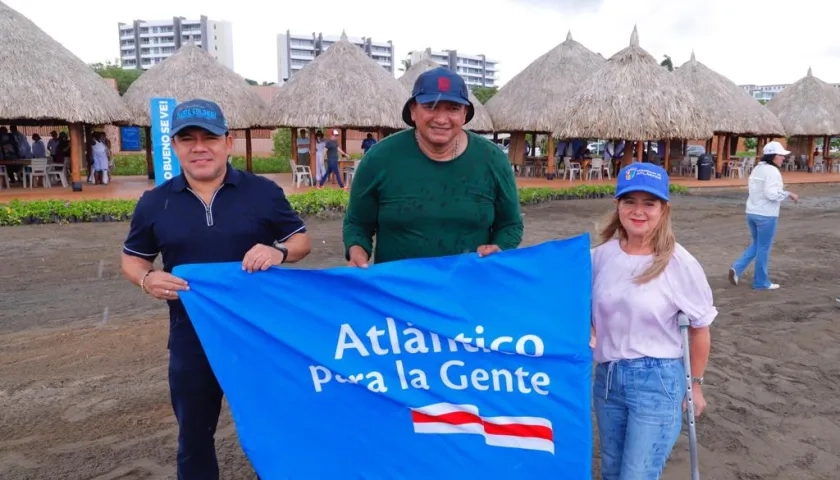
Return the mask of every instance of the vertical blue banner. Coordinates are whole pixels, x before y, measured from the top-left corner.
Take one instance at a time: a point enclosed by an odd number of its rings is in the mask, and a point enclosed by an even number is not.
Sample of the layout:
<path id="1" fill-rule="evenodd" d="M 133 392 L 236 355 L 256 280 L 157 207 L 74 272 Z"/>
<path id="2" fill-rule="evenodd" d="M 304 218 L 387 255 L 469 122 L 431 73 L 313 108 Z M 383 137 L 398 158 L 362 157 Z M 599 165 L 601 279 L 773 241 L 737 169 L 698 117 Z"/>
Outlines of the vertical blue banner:
<path id="1" fill-rule="evenodd" d="M 162 98 L 156 97 L 150 99 L 150 111 L 152 144 L 153 148 L 153 161 L 156 186 L 180 174 L 180 165 L 171 145 L 170 131 L 171 127 L 171 120 L 176 104 L 176 100 L 172 98 Z"/>

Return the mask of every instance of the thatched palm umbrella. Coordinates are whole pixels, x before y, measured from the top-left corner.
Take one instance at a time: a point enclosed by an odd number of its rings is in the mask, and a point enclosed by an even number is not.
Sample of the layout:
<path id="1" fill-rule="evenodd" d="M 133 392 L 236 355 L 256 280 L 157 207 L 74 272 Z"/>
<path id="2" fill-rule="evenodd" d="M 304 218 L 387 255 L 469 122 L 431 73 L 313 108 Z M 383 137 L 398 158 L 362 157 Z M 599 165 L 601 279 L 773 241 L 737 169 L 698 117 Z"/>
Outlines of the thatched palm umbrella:
<path id="1" fill-rule="evenodd" d="M 555 123 L 555 133 L 568 138 L 588 138 L 621 139 L 638 142 L 638 150 L 641 155 L 641 142 L 651 140 L 691 139 L 712 137 L 713 132 L 709 116 L 706 110 L 680 79 L 663 67 L 646 51 L 639 46 L 638 32 L 634 26 L 629 46 L 612 56 L 592 75 L 580 82 L 581 88 L 569 99 L 568 114 Z M 629 163 L 632 158 L 632 148 L 625 148 L 624 163 Z"/>
<path id="2" fill-rule="evenodd" d="M 568 114 L 565 108 L 569 97 L 576 89 L 578 83 L 588 77 L 605 61 L 603 57 L 591 51 L 572 38 L 571 32 L 567 32 L 566 40 L 538 58 L 509 81 L 485 104 L 497 132 L 512 132 L 509 155 L 513 163 L 521 163 L 525 137 L 524 132 L 541 133 L 552 132 L 557 121 Z M 553 137 L 549 134 L 548 145 L 548 167 L 549 179 L 554 176 L 553 147 Z"/>
<path id="3" fill-rule="evenodd" d="M 310 128 L 310 169 L 315 173 L 315 140 L 314 129 L 322 127 L 337 127 L 341 129 L 342 150 L 346 151 L 346 129 L 376 130 L 381 138 L 383 129 L 396 130 L 406 128 L 401 116 L 403 106 L 410 93 L 390 74 L 349 40 L 343 32 L 340 40 L 295 74 L 280 88 L 269 106 L 265 123 L 273 126 L 292 127 L 292 144 L 293 154 L 297 160 L 295 144 L 297 137 L 296 127 Z"/>
<path id="4" fill-rule="evenodd" d="M 5 123 L 45 125 L 68 124 L 71 144 L 71 178 L 73 191 L 81 191 L 81 165 L 84 149 L 83 124 L 96 125 L 126 122 L 130 120 L 130 113 L 118 93 L 88 65 L 43 31 L 27 18 L 0 1 L 0 68 L 4 73 L 0 78 L 0 122 Z"/>
<path id="5" fill-rule="evenodd" d="M 133 124 L 146 127 L 146 138 L 150 138 L 150 99 L 156 97 L 168 97 L 180 102 L 193 99 L 202 99 L 214 101 L 221 107 L 232 130 L 245 130 L 246 140 L 246 169 L 251 172 L 251 128 L 261 127 L 267 105 L 245 79 L 221 63 L 203 48 L 191 44 L 183 46 L 174 54 L 142 74 L 126 91 L 124 99 L 134 114 Z M 147 142 L 147 165 L 151 170 L 151 142 Z"/>
<path id="6" fill-rule="evenodd" d="M 784 127 L 788 137 L 804 137 L 808 139 L 808 168 L 812 169 L 814 160 L 815 137 L 824 137 L 823 151 L 824 159 L 829 149 L 831 137 L 840 135 L 840 90 L 814 76 L 810 67 L 806 76 L 784 89 L 766 104 L 766 107 L 778 117 Z"/>
<path id="7" fill-rule="evenodd" d="M 465 127 L 476 132 L 492 132 L 494 129 L 491 118 L 485 106 L 473 94 L 470 90 L 469 95 L 469 100 L 473 103 L 475 112 L 473 117 L 470 122 L 465 125 Z M 425 72 L 441 66 L 432 60 L 428 52 L 424 52 L 420 60 L 413 64 L 398 80 L 405 88 L 411 91 L 418 77 Z"/>
<path id="8" fill-rule="evenodd" d="M 718 139 L 718 156 L 716 170 L 721 174 L 724 157 L 728 157 L 729 145 L 732 140 L 732 135 L 763 138 L 784 137 L 785 131 L 779 119 L 769 110 L 732 81 L 696 60 L 694 51 L 690 59 L 673 73 L 687 85 L 688 89 L 701 103 L 706 109 L 716 136 L 724 136 Z M 707 143 L 707 149 L 711 149 L 711 139 Z M 757 145 L 760 150 L 762 141 Z"/>

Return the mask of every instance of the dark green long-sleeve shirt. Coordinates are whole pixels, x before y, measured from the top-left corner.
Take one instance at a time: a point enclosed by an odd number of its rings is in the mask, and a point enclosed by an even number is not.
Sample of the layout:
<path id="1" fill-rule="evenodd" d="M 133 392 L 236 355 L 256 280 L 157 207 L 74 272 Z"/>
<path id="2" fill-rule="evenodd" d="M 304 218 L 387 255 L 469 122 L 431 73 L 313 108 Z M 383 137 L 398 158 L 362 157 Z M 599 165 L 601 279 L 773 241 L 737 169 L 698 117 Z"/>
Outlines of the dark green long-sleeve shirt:
<path id="1" fill-rule="evenodd" d="M 372 256 L 376 263 L 423 257 L 436 257 L 476 251 L 480 245 L 495 244 L 504 250 L 517 248 L 522 238 L 523 228 L 516 182 L 509 162 L 503 151 L 487 139 L 468 131 L 469 142 L 466 150 L 457 158 L 443 162 L 431 160 L 422 153 L 417 144 L 414 129 L 408 129 L 385 138 L 371 149 L 359 164 L 353 179 L 349 203 L 343 226 L 343 237 L 346 253 L 354 245 L 360 246 L 371 255 L 375 234 L 376 246 Z"/>

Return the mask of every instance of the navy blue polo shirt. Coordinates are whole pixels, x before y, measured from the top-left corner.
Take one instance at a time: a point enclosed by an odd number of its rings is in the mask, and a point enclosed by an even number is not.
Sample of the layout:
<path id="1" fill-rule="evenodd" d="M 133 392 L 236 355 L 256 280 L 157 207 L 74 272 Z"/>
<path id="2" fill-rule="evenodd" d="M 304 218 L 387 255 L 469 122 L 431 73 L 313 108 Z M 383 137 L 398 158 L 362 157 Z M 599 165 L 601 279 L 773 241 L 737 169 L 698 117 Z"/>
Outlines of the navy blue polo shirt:
<path id="1" fill-rule="evenodd" d="M 138 201 L 131 222 L 130 230 L 123 248 L 124 253 L 153 261 L 161 254 L 164 271 L 169 272 L 177 265 L 199 263 L 240 262 L 248 251 L 258 244 L 271 245 L 275 240 L 282 242 L 297 233 L 306 232 L 305 224 L 292 208 L 281 187 L 269 179 L 236 169 L 229 164 L 223 183 L 207 204 L 190 189 L 183 173 L 144 193 Z M 178 300 L 169 302 L 171 322 L 175 322 L 179 316 L 187 317 L 183 304 Z"/>

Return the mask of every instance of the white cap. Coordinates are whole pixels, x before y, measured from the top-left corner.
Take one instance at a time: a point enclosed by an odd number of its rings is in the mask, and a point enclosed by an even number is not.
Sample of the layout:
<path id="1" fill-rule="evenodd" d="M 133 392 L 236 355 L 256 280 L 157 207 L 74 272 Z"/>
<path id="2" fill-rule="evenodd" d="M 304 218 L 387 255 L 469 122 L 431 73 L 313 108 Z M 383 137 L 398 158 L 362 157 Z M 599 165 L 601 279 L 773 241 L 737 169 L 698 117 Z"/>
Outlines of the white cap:
<path id="1" fill-rule="evenodd" d="M 791 153 L 790 151 L 784 149 L 781 144 L 777 141 L 772 141 L 764 146 L 763 151 L 763 155 L 787 155 Z"/>
<path id="2" fill-rule="evenodd" d="M 338 136 L 340 134 L 339 130 L 335 129 L 334 129 L 332 133 L 333 135 Z"/>

